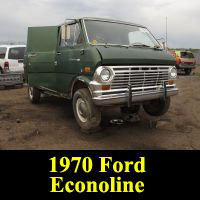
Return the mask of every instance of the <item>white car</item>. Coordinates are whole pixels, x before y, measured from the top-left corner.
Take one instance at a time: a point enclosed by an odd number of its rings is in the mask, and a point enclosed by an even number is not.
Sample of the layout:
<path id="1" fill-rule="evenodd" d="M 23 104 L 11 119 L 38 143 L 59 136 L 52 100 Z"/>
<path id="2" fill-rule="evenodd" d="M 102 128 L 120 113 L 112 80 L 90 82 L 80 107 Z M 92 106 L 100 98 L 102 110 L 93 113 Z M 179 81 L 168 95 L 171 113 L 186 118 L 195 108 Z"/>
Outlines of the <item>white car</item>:
<path id="1" fill-rule="evenodd" d="M 24 57 L 25 47 L 27 46 L 23 45 L 0 45 L 0 74 L 11 72 L 24 73 L 23 61 Z"/>

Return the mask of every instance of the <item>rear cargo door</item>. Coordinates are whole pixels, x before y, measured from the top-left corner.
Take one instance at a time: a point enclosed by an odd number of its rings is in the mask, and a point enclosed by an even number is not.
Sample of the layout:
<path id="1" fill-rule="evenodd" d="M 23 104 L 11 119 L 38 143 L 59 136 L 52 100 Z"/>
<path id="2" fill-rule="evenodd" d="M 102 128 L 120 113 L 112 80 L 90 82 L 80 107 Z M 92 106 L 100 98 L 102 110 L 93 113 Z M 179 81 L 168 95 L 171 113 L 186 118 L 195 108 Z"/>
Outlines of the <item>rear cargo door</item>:
<path id="1" fill-rule="evenodd" d="M 33 27 L 29 28 L 28 32 L 27 51 L 28 62 L 27 65 L 28 77 L 28 81 L 31 86 L 41 87 L 45 87 L 51 89 L 56 89 L 56 81 L 55 60 L 57 43 L 58 33 L 58 27 L 56 26 L 51 26 L 47 27 Z"/>

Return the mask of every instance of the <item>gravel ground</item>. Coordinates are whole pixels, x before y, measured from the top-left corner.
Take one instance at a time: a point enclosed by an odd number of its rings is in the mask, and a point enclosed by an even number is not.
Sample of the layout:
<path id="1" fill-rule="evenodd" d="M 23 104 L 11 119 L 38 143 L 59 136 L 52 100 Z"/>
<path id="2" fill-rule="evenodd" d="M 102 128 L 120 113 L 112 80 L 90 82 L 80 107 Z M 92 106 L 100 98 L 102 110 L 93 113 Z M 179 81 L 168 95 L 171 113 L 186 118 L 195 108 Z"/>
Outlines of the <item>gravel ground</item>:
<path id="1" fill-rule="evenodd" d="M 113 125 L 109 123 L 111 119 L 118 118 L 122 118 L 118 108 L 112 109 L 107 109 L 103 114 L 102 131 L 90 135 L 81 132 L 74 118 L 71 103 L 63 99 L 51 98 L 47 98 L 43 99 L 42 103 L 38 105 L 31 105 L 27 97 L 27 88 L 17 89 L 12 89 L 0 90 L 0 149 L 200 149 L 200 72 L 199 67 L 192 76 L 184 76 L 180 75 L 177 81 L 177 85 L 179 89 L 179 95 L 172 98 L 170 110 L 158 123 L 157 128 L 150 128 L 148 123 L 143 121 L 133 122 L 127 122 L 122 125 Z"/>

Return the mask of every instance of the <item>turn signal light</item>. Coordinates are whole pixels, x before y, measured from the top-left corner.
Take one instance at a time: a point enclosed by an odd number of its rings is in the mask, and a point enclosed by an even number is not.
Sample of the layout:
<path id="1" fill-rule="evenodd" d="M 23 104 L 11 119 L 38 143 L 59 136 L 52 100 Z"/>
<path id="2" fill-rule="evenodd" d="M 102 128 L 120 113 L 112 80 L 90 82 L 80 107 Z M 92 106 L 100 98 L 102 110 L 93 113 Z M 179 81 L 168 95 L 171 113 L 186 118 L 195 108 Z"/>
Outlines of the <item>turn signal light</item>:
<path id="1" fill-rule="evenodd" d="M 92 71 L 90 67 L 84 67 L 84 72 L 88 73 Z"/>
<path id="2" fill-rule="evenodd" d="M 110 90 L 110 85 L 102 85 L 102 90 Z"/>
<path id="3" fill-rule="evenodd" d="M 172 80 L 170 80 L 168 81 L 169 85 L 173 85 L 174 83 L 174 81 Z"/>

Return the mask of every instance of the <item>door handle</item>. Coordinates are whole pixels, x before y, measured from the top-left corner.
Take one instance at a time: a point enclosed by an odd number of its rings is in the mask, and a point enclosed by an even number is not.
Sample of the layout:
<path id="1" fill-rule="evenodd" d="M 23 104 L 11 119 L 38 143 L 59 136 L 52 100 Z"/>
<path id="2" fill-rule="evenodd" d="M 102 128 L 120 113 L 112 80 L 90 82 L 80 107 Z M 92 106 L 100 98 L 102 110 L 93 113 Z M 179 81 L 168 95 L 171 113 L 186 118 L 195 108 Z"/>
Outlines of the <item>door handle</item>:
<path id="1" fill-rule="evenodd" d="M 86 50 L 82 49 L 80 51 L 80 55 L 84 55 L 85 51 Z"/>
<path id="2" fill-rule="evenodd" d="M 57 55 L 61 55 L 61 52 L 57 52 Z"/>

